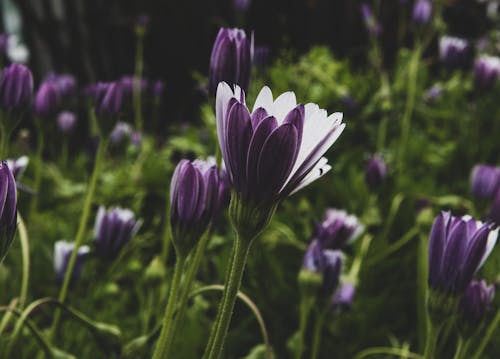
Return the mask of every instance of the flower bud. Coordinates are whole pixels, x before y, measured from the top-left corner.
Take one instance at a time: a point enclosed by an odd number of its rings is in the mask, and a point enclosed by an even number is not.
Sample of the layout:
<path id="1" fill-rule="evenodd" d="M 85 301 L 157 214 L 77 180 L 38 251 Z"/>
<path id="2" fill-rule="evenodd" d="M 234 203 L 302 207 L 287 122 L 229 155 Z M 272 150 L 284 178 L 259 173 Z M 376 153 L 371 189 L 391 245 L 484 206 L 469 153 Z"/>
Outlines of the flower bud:
<path id="1" fill-rule="evenodd" d="M 221 28 L 219 31 L 212 50 L 210 63 L 209 76 L 209 88 L 211 93 L 215 93 L 219 83 L 224 81 L 230 84 L 236 84 L 246 91 L 248 90 L 253 60 L 254 45 L 253 44 L 253 33 L 248 38 L 244 30 L 239 29 Z"/>
<path id="2" fill-rule="evenodd" d="M 95 90 L 96 100 L 96 112 L 99 118 L 99 127 L 103 136 L 109 135 L 116 123 L 123 109 L 124 103 L 124 94 L 123 87 L 120 82 L 114 82 L 109 84 L 98 84 Z"/>
<path id="3" fill-rule="evenodd" d="M 94 241 L 96 253 L 101 259 L 112 260 L 116 258 L 122 249 L 138 231 L 143 221 L 137 221 L 132 211 L 128 209 L 123 209 L 117 206 L 106 211 L 104 207 L 100 205 L 96 218 L 94 229 Z"/>
<path id="4" fill-rule="evenodd" d="M 55 114 L 58 109 L 59 103 L 59 96 L 58 91 L 55 85 L 49 82 L 44 82 L 40 87 L 36 95 L 34 105 L 34 112 L 37 116 L 42 117 L 49 117 Z"/>
<path id="5" fill-rule="evenodd" d="M 420 25 L 424 25 L 428 23 L 431 17 L 432 13 L 432 5 L 430 1 L 428 0 L 417 0 L 414 5 L 412 15 L 412 20 L 415 24 Z"/>
<path id="6" fill-rule="evenodd" d="M 13 175 L 5 160 L 0 163 L 0 263 L 2 262 L 13 240 L 17 226 L 17 204 L 16 183 Z"/>
<path id="7" fill-rule="evenodd" d="M 493 300 L 495 289 L 493 285 L 488 286 L 484 280 L 478 281 L 473 279 L 466 289 L 459 303 L 459 317 L 458 324 L 459 332 L 466 338 L 468 338 L 475 334 L 479 329 L 486 316 L 488 309 L 490 309 Z"/>
<path id="8" fill-rule="evenodd" d="M 500 58 L 492 56 L 483 55 L 476 60 L 474 64 L 474 84 L 477 89 L 482 90 L 486 90 L 491 89 L 495 85 L 500 74 Z"/>
<path id="9" fill-rule="evenodd" d="M 57 283 L 62 284 L 65 277 L 68 264 L 72 253 L 75 247 L 75 244 L 70 242 L 65 241 L 57 241 L 54 245 L 54 270 L 56 277 Z M 71 274 L 70 282 L 75 282 L 80 276 L 83 265 L 84 257 L 90 252 L 90 248 L 85 245 L 78 248 L 77 256 L 73 270 Z"/>
<path id="10" fill-rule="evenodd" d="M 165 87 L 165 83 L 163 81 L 159 80 L 158 80 L 154 82 L 152 90 L 154 96 L 158 98 L 160 98 L 163 96 Z"/>
<path id="11" fill-rule="evenodd" d="M 243 14 L 247 12 L 251 4 L 251 0 L 233 0 L 233 4 L 234 10 L 238 13 L 239 13 Z"/>
<path id="12" fill-rule="evenodd" d="M 365 176 L 365 180 L 367 184 L 370 188 L 374 189 L 380 186 L 384 181 L 388 171 L 387 166 L 382 157 L 378 155 L 372 155 L 368 161 L 366 168 Z"/>
<path id="13" fill-rule="evenodd" d="M 337 312 L 340 311 L 349 310 L 352 306 L 354 300 L 356 288 L 352 283 L 343 283 L 337 289 L 332 297 L 332 303 L 331 301 L 332 309 Z"/>
<path id="14" fill-rule="evenodd" d="M 448 67 L 451 69 L 462 68 L 466 67 L 468 65 L 470 58 L 470 48 L 468 42 L 465 40 L 460 38 L 448 36 L 442 36 L 439 42 L 439 53 L 441 61 Z"/>
<path id="15" fill-rule="evenodd" d="M 373 36 L 377 36 L 381 34 L 382 30 L 382 28 L 378 22 L 374 15 L 371 6 L 366 3 L 362 3 L 361 6 L 362 17 L 369 34 Z"/>
<path id="16" fill-rule="evenodd" d="M 353 215 L 348 215 L 346 211 L 334 209 L 328 209 L 326 212 L 322 223 L 317 226 L 315 231 L 314 236 L 321 244 L 323 248 L 340 249 L 353 242 L 364 231 L 364 226 L 359 221 L 357 217 Z"/>
<path id="17" fill-rule="evenodd" d="M 131 125 L 125 122 L 118 122 L 114 128 L 110 136 L 110 143 L 115 146 L 117 146 L 121 144 L 127 139 L 131 136 L 133 130 L 132 129 Z"/>
<path id="18" fill-rule="evenodd" d="M 175 247 L 180 255 L 187 255 L 198 242 L 201 236 L 206 230 L 213 216 L 218 194 L 218 189 L 219 183 L 217 167 L 214 160 L 210 160 L 204 161 L 198 160 L 191 162 L 187 160 L 182 160 L 177 166 L 172 177 L 170 189 L 170 198 L 171 204 L 170 217 L 172 232 L 172 240 Z"/>
<path id="19" fill-rule="evenodd" d="M 13 110 L 17 111 L 26 110 L 31 105 L 33 94 L 33 78 L 30 70 L 26 66 L 18 64 L 13 64 L 8 67 L 4 68 L 0 82 L 0 106 L 5 110 Z"/>
<path id="20" fill-rule="evenodd" d="M 474 196 L 480 198 L 486 199 L 490 199 L 494 197 L 497 191 L 500 187 L 500 169 L 494 166 L 484 165 L 477 165 L 473 167 L 471 174 L 471 191 Z"/>
<path id="21" fill-rule="evenodd" d="M 57 120 L 58 127 L 61 132 L 65 134 L 69 134 L 73 132 L 75 129 L 77 121 L 77 117 L 76 116 L 73 112 L 68 111 L 64 111 L 60 113 L 59 114 Z"/>

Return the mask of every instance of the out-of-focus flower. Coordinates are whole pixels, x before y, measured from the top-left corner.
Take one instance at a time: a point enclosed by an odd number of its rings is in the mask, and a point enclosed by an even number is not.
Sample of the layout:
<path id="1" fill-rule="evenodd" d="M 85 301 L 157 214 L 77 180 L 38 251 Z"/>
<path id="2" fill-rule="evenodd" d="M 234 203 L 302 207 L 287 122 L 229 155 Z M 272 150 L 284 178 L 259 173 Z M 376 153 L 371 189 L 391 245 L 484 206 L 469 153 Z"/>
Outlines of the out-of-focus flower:
<path id="1" fill-rule="evenodd" d="M 468 338 L 474 334 L 479 328 L 492 304 L 494 296 L 495 289 L 494 285 L 489 285 L 483 280 L 479 281 L 474 279 L 467 287 L 460 301 L 459 308 L 459 315 L 458 326 L 462 335 Z"/>
<path id="2" fill-rule="evenodd" d="M 211 93 L 215 92 L 220 82 L 224 81 L 229 83 L 238 85 L 246 91 L 248 90 L 253 60 L 254 47 L 253 32 L 248 38 L 244 30 L 227 28 L 220 28 L 212 50 L 210 62 L 209 75 L 209 89 Z"/>
<path id="3" fill-rule="evenodd" d="M 2 161 L 0 164 L 0 263 L 3 261 L 13 240 L 17 226 L 17 202 L 16 183 L 13 175 L 6 161 Z"/>
<path id="4" fill-rule="evenodd" d="M 100 115 L 106 115 L 115 116 L 120 114 L 122 110 L 123 106 L 124 91 L 122 86 L 120 82 L 113 82 L 108 84 L 98 84 L 96 91 L 97 100 L 96 107 L 97 113 Z"/>
<path id="5" fill-rule="evenodd" d="M 274 100 L 271 90 L 265 86 L 258 95 L 251 114 L 245 102 L 244 93 L 237 85 L 233 90 L 226 82 L 218 85 L 216 104 L 217 132 L 222 154 L 229 177 L 238 198 L 239 208 L 238 221 L 248 219 L 255 221 L 251 226 L 256 229 L 266 225 L 273 210 L 280 201 L 316 180 L 330 170 L 327 159 L 322 156 L 333 144 L 341 134 L 345 126 L 342 122 L 342 113 L 334 113 L 328 116 L 326 111 L 311 103 L 305 105 L 297 104 L 294 92 L 286 92 Z M 246 217 L 251 213 L 252 218 Z"/>
<path id="6" fill-rule="evenodd" d="M 351 308 L 354 301 L 355 293 L 356 290 L 354 285 L 351 283 L 346 282 L 346 283 L 341 284 L 333 294 L 331 303 L 333 311 L 339 311 L 348 310 Z"/>
<path id="7" fill-rule="evenodd" d="M 13 64 L 3 69 L 2 76 L 0 80 L 0 106 L 5 110 L 17 110 L 15 111 L 26 110 L 31 105 L 33 94 L 33 78 L 30 70 L 26 66 L 18 64 Z"/>
<path id="8" fill-rule="evenodd" d="M 430 0 L 417 0 L 414 5 L 412 15 L 412 20 L 415 24 L 420 25 L 424 25 L 428 23 L 431 17 L 432 13 L 432 4 Z"/>
<path id="9" fill-rule="evenodd" d="M 75 247 L 75 244 L 70 242 L 60 240 L 54 243 L 54 268 L 56 279 L 59 284 L 63 283 L 70 257 Z M 80 277 L 83 265 L 84 259 L 89 252 L 90 252 L 90 248 L 85 245 L 78 248 L 77 256 L 73 270 L 71 274 L 70 282 L 75 282 Z"/>
<path id="10" fill-rule="evenodd" d="M 494 166 L 484 165 L 479 164 L 473 167 L 471 174 L 471 191 L 473 195 L 480 198 L 489 199 L 493 198 L 500 187 L 500 168 Z"/>
<path id="11" fill-rule="evenodd" d="M 353 242 L 363 232 L 364 228 L 356 216 L 347 214 L 347 212 L 343 210 L 333 209 L 328 209 L 325 214 L 323 221 L 317 226 L 313 237 L 319 241 L 323 248 L 340 249 Z"/>
<path id="12" fill-rule="evenodd" d="M 375 36 L 376 36 L 380 35 L 382 31 L 382 27 L 380 25 L 374 15 L 371 6 L 366 3 L 362 3 L 361 6 L 361 11 L 364 23 L 370 35 Z"/>
<path id="13" fill-rule="evenodd" d="M 118 207 L 114 207 L 106 211 L 104 207 L 100 205 L 96 218 L 94 229 L 94 242 L 97 255 L 103 259 L 112 260 L 116 258 L 122 249 L 131 239 L 137 232 L 143 222 L 135 219 L 134 213 L 129 209 L 125 209 Z"/>
<path id="14" fill-rule="evenodd" d="M 64 111 L 60 113 L 59 114 L 57 120 L 58 127 L 61 132 L 65 134 L 69 134 L 73 132 L 76 126 L 77 120 L 75 113 L 68 111 Z"/>
<path id="15" fill-rule="evenodd" d="M 53 83 L 56 87 L 61 98 L 65 98 L 73 96 L 76 92 L 77 88 L 77 84 L 76 79 L 73 75 L 69 74 L 55 74 L 53 73 L 46 77 L 46 81 Z"/>
<path id="16" fill-rule="evenodd" d="M 7 159 L 6 162 L 16 181 L 18 181 L 22 176 L 25 171 L 27 166 L 29 162 L 29 158 L 26 156 L 22 156 L 16 159 Z"/>
<path id="17" fill-rule="evenodd" d="M 141 145 L 142 141 L 142 135 L 141 133 L 137 131 L 133 131 L 130 136 L 130 140 L 133 145 L 137 147 L 138 147 Z"/>
<path id="18" fill-rule="evenodd" d="M 384 181 L 387 175 L 388 171 L 387 166 L 384 160 L 380 155 L 374 154 L 369 159 L 366 166 L 365 175 L 365 180 L 368 186 L 373 189 L 379 187 Z"/>
<path id="19" fill-rule="evenodd" d="M 187 160 L 181 160 L 177 166 L 172 177 L 170 189 L 170 196 L 171 206 L 170 217 L 172 232 L 172 240 L 177 251 L 182 255 L 187 255 L 199 240 L 201 236 L 206 230 L 213 217 L 217 203 L 219 182 L 217 166 L 212 158 L 206 161 L 196 160 L 192 162 Z"/>
<path id="20" fill-rule="evenodd" d="M 135 81 L 136 77 L 128 75 L 127 76 L 123 76 L 119 81 L 122 89 L 125 96 L 131 98 L 133 94 L 135 83 Z M 148 86 L 148 83 L 146 79 L 142 78 L 140 80 L 140 91 L 144 93 Z"/>
<path id="21" fill-rule="evenodd" d="M 475 61 L 474 66 L 474 84 L 477 89 L 483 90 L 487 90 L 493 87 L 496 83 L 500 75 L 500 58 L 494 56 L 482 55 Z"/>
<path id="22" fill-rule="evenodd" d="M 36 94 L 35 100 L 33 109 L 35 114 L 40 117 L 49 117 L 53 115 L 57 112 L 59 105 L 59 95 L 58 91 L 56 87 L 53 83 L 49 82 L 45 82 L 41 84 L 41 85 Z"/>
<path id="23" fill-rule="evenodd" d="M 430 235 L 429 250 L 429 274 L 428 279 L 430 290 L 448 295 L 457 296 L 463 293 L 477 271 L 483 264 L 495 245 L 499 230 L 491 230 L 491 225 L 482 223 L 469 216 L 465 216 L 461 218 L 453 216 L 448 212 L 441 212 L 434 221 Z"/>
<path id="24" fill-rule="evenodd" d="M 254 51 L 254 55 L 253 62 L 255 66 L 260 67 L 264 66 L 268 63 L 271 56 L 271 48 L 268 46 L 256 46 Z"/>
<path id="25" fill-rule="evenodd" d="M 441 61 L 448 67 L 452 69 L 461 68 L 465 67 L 469 61 L 470 57 L 470 50 L 469 43 L 465 39 L 449 36 L 442 36 L 439 42 L 439 53 Z"/>
<path id="26" fill-rule="evenodd" d="M 247 12 L 251 4 L 251 0 L 233 0 L 233 6 L 236 12 L 241 13 L 243 14 Z"/>
<path id="27" fill-rule="evenodd" d="M 29 51 L 27 47 L 22 43 L 17 35 L 9 35 L 7 47 L 7 55 L 10 61 L 14 63 L 27 63 L 29 56 Z"/>
<path id="28" fill-rule="evenodd" d="M 165 84 L 162 80 L 158 80 L 154 82 L 152 90 L 154 96 L 158 98 L 160 98 L 163 96 L 165 88 Z"/>
<path id="29" fill-rule="evenodd" d="M 426 91 L 425 96 L 424 95 L 425 100 L 430 102 L 435 101 L 441 97 L 443 91 L 443 87 L 439 84 L 434 84 L 433 86 Z"/>
<path id="30" fill-rule="evenodd" d="M 110 142 L 111 144 L 116 146 L 122 143 L 131 136 L 133 130 L 130 124 L 129 124 L 125 122 L 118 122 L 114 128 L 110 136 Z"/>

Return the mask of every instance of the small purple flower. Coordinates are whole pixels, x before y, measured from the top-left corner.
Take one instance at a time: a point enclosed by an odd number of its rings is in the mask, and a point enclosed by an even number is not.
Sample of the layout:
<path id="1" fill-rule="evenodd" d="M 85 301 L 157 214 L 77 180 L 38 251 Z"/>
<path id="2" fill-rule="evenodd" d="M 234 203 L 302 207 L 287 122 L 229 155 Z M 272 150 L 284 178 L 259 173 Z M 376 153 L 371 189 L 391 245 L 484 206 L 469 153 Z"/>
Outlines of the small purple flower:
<path id="1" fill-rule="evenodd" d="M 345 210 L 329 209 L 326 212 L 322 223 L 317 226 L 314 236 L 321 244 L 323 248 L 340 249 L 353 242 L 364 231 L 364 226 L 359 221 L 357 217 L 352 215 L 348 215 Z"/>
<path id="2" fill-rule="evenodd" d="M 201 236 L 206 230 L 213 217 L 217 203 L 219 182 L 217 166 L 212 158 L 206 161 L 196 160 L 192 162 L 187 160 L 181 160 L 177 166 L 172 177 L 170 188 L 170 198 L 171 204 L 170 217 L 172 232 L 172 240 L 177 251 L 186 256 L 199 240 Z"/>
<path id="3" fill-rule="evenodd" d="M 441 61 L 448 67 L 452 69 L 460 68 L 464 68 L 468 64 L 470 57 L 470 48 L 469 44 L 465 39 L 449 36 L 442 36 L 439 42 L 439 53 Z"/>
<path id="4" fill-rule="evenodd" d="M 106 211 L 104 207 L 100 205 L 96 218 L 94 229 L 94 242 L 97 255 L 103 259 L 112 260 L 116 258 L 121 250 L 131 239 L 137 232 L 143 222 L 135 219 L 134 213 L 129 209 L 125 209 L 118 207 L 114 207 Z"/>
<path id="5" fill-rule="evenodd" d="M 58 91 L 56 87 L 53 83 L 49 82 L 45 82 L 41 84 L 36 95 L 34 103 L 34 112 L 37 116 L 45 118 L 53 115 L 57 112 L 59 105 L 59 95 Z"/>
<path id="6" fill-rule="evenodd" d="M 125 122 L 118 122 L 115 126 L 110 136 L 110 143 L 115 146 L 118 146 L 131 136 L 133 130 L 131 125 Z"/>
<path id="7" fill-rule="evenodd" d="M 17 226 L 17 202 L 16 183 L 13 175 L 6 161 L 2 161 L 0 164 L 0 265 L 3 260 L 13 240 Z"/>
<path id="8" fill-rule="evenodd" d="M 474 66 L 474 84 L 477 89 L 482 90 L 487 90 L 492 88 L 496 83 L 500 75 L 500 58 L 494 56 L 482 55 L 475 61 Z"/>
<path id="9" fill-rule="evenodd" d="M 76 79 L 73 75 L 69 74 L 62 74 L 58 75 L 54 75 L 52 78 L 52 81 L 56 86 L 61 97 L 66 98 L 73 96 L 76 92 L 77 88 L 77 84 Z"/>
<path id="10" fill-rule="evenodd" d="M 494 285 L 489 285 L 483 280 L 479 281 L 474 279 L 467 287 L 460 301 L 459 308 L 459 328 L 473 334 L 478 330 L 481 323 L 485 318 L 487 312 L 490 308 L 493 301 L 495 290 Z"/>
<path id="11" fill-rule="evenodd" d="M 18 181 L 22 176 L 25 171 L 27 166 L 29 162 L 29 158 L 26 156 L 22 156 L 16 159 L 7 159 L 6 162 L 16 181 Z"/>
<path id="12" fill-rule="evenodd" d="M 33 94 L 33 78 L 30 70 L 26 66 L 18 64 L 13 64 L 3 69 L 2 76 L 0 80 L 0 106 L 5 110 L 26 110 L 31 105 Z"/>
<path id="13" fill-rule="evenodd" d="M 436 218 L 431 229 L 429 247 L 429 274 L 428 278 L 429 286 L 432 290 L 445 294 L 456 295 L 462 294 L 472 279 L 474 275 L 483 264 L 492 250 L 497 240 L 498 230 L 491 230 L 491 225 L 482 223 L 469 216 L 465 216 L 461 218 L 453 216 L 448 212 L 441 212 Z"/>
<path id="14" fill-rule="evenodd" d="M 308 247 L 304 256 L 303 268 L 311 272 L 322 274 L 322 284 L 320 294 L 322 296 L 330 298 L 333 294 L 339 283 L 342 268 L 343 256 L 340 251 L 324 249 L 317 240 L 313 240 Z"/>
<path id="15" fill-rule="evenodd" d="M 361 11 L 363 19 L 364 22 L 369 34 L 373 36 L 377 36 L 381 34 L 382 30 L 382 28 L 375 17 L 373 13 L 372 9 L 370 5 L 366 3 L 362 3 L 361 6 Z"/>
<path id="16" fill-rule="evenodd" d="M 443 87 L 439 84 L 434 84 L 432 87 L 427 90 L 424 97 L 425 99 L 426 100 L 430 102 L 435 101 L 441 97 L 443 91 Z"/>
<path id="17" fill-rule="evenodd" d="M 71 254 L 75 248 L 75 244 L 70 242 L 64 241 L 57 241 L 54 245 L 54 268 L 56 279 L 59 284 L 63 283 L 66 273 L 67 268 Z M 90 252 L 90 248 L 85 245 L 78 248 L 78 251 L 74 267 L 71 276 L 70 282 L 74 283 L 80 277 L 83 265 L 84 259 L 89 252 Z"/>
<path id="18" fill-rule="evenodd" d="M 349 310 L 352 306 L 354 299 L 356 290 L 355 286 L 351 283 L 346 282 L 346 283 L 341 284 L 339 288 L 333 294 L 331 303 L 333 311 L 338 311 Z"/>
<path id="19" fill-rule="evenodd" d="M 124 92 L 123 86 L 118 82 L 114 82 L 107 84 L 98 84 L 98 87 L 96 89 L 96 110 L 99 115 L 115 116 L 120 114 L 123 108 Z"/>
<path id="20" fill-rule="evenodd" d="M 424 25 L 428 23 L 431 17 L 432 13 L 432 4 L 430 0 L 417 0 L 414 5 L 412 15 L 412 19 L 415 24 L 420 25 Z"/>
<path id="21" fill-rule="evenodd" d="M 209 75 L 209 89 L 211 93 L 215 93 L 219 83 L 223 81 L 238 85 L 247 92 L 249 85 L 253 60 L 254 46 L 253 33 L 248 38 L 244 30 L 239 29 L 221 28 L 219 31 L 212 50 L 210 62 Z"/>
<path id="22" fill-rule="evenodd" d="M 59 114 L 57 120 L 58 127 L 61 132 L 65 134 L 69 134 L 73 132 L 75 129 L 77 121 L 77 117 L 76 117 L 75 113 L 68 111 L 64 111 L 60 113 Z"/>
<path id="23" fill-rule="evenodd" d="M 380 186 L 384 181 L 387 175 L 388 169 L 386 164 L 384 160 L 380 155 L 374 154 L 369 159 L 366 166 L 365 176 L 365 180 L 367 184 L 370 188 L 374 189 Z"/>
<path id="24" fill-rule="evenodd" d="M 330 170 L 327 159 L 322 156 L 334 143 L 342 132 L 345 126 L 342 122 L 342 113 L 334 113 L 329 116 L 325 110 L 320 109 L 318 105 L 311 103 L 305 105 L 297 104 L 294 92 L 287 92 L 274 99 L 269 87 L 264 87 L 258 95 L 251 114 L 246 104 L 244 92 L 237 85 L 233 90 L 226 82 L 218 85 L 216 104 L 217 132 L 222 155 L 231 182 L 239 199 L 250 206 L 254 206 L 265 209 L 275 206 L 283 199 L 318 179 Z"/>
<path id="25" fill-rule="evenodd" d="M 497 191 L 500 187 L 500 168 L 494 166 L 484 165 L 477 165 L 473 167 L 471 174 L 471 191 L 474 196 L 485 199 L 490 199 L 494 197 Z"/>

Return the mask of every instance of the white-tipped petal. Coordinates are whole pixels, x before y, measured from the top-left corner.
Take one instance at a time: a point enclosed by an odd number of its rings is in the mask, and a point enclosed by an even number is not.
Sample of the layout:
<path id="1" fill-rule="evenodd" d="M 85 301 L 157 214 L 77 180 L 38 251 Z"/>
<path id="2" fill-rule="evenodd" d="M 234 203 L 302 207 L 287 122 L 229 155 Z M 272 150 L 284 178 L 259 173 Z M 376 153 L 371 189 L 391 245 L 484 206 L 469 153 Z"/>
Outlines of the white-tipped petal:
<path id="1" fill-rule="evenodd" d="M 261 107 L 265 109 L 269 112 L 269 111 L 272 107 L 273 103 L 273 97 L 272 92 L 268 86 L 264 86 L 259 93 L 255 101 L 252 112 L 253 110 L 254 112 L 257 108 Z"/>
<path id="2" fill-rule="evenodd" d="M 301 189 L 305 187 L 321 177 L 325 174 L 330 171 L 332 167 L 327 163 L 329 161 L 324 157 L 322 157 L 309 173 L 302 180 L 294 190 L 289 194 L 291 195 L 297 192 Z"/>
<path id="3" fill-rule="evenodd" d="M 296 97 L 293 92 L 289 91 L 282 94 L 275 100 L 272 106 L 270 113 L 275 116 L 279 124 L 281 124 L 288 113 L 297 106 Z"/>
<path id="4" fill-rule="evenodd" d="M 492 251 L 496 243 L 498 236 L 499 230 L 500 228 L 498 228 L 489 232 L 485 252 L 477 269 L 481 268 L 484 263 Z"/>
<path id="5" fill-rule="evenodd" d="M 94 238 L 97 238 L 99 233 L 99 228 L 100 230 L 102 220 L 104 215 L 105 215 L 105 210 L 104 206 L 100 206 L 97 214 L 94 229 Z"/>

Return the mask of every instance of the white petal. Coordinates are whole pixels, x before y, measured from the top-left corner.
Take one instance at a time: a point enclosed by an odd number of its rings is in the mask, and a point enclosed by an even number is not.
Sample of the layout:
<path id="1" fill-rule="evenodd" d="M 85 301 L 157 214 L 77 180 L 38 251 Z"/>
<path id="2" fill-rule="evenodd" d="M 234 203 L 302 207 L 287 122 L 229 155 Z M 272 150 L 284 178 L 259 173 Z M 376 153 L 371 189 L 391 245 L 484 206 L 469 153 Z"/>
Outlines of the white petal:
<path id="1" fill-rule="evenodd" d="M 275 100 L 272 106 L 270 113 L 275 116 L 280 125 L 284 119 L 289 112 L 297 106 L 296 97 L 293 92 L 289 91 L 282 94 Z"/>
<path id="2" fill-rule="evenodd" d="M 485 252 L 477 269 L 481 268 L 493 249 L 496 243 L 498 236 L 499 231 L 500 227 L 495 230 L 491 231 L 490 232 L 488 236 L 486 248 Z"/>
<path id="3" fill-rule="evenodd" d="M 327 162 L 328 160 L 324 157 L 322 157 L 309 173 L 302 180 L 294 190 L 289 194 L 291 195 L 297 192 L 301 189 L 318 179 L 331 170 L 331 166 Z"/>
<path id="4" fill-rule="evenodd" d="M 273 103 L 273 96 L 271 91 L 269 87 L 268 86 L 264 86 L 259 93 L 256 99 L 254 105 L 253 110 L 254 112 L 257 108 L 261 107 L 265 109 L 269 112 L 272 107 Z"/>
<path id="5" fill-rule="evenodd" d="M 105 213 L 105 209 L 104 206 L 100 206 L 97 214 L 94 229 L 94 238 L 97 238 L 99 230 L 101 225 L 102 219 Z"/>

